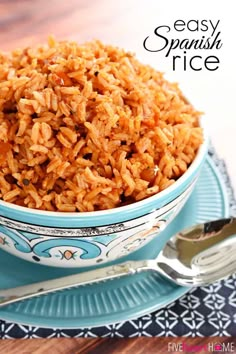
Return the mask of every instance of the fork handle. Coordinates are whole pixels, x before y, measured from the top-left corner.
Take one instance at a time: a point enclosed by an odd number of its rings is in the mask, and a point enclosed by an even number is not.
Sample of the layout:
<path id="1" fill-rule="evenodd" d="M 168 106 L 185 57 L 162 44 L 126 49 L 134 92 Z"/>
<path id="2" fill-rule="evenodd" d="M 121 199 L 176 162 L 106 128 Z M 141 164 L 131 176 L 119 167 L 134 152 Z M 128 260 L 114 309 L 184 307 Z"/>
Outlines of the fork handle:
<path id="1" fill-rule="evenodd" d="M 115 265 L 105 267 L 94 270 L 54 279 L 31 284 L 14 288 L 0 290 L 0 307 L 3 306 L 26 299 L 53 292 L 60 290 L 76 287 L 82 285 L 91 284 L 97 282 L 124 276 L 137 273 L 146 270 L 152 270 L 155 266 L 154 261 L 149 261 L 145 260 L 143 261 L 130 261 Z"/>

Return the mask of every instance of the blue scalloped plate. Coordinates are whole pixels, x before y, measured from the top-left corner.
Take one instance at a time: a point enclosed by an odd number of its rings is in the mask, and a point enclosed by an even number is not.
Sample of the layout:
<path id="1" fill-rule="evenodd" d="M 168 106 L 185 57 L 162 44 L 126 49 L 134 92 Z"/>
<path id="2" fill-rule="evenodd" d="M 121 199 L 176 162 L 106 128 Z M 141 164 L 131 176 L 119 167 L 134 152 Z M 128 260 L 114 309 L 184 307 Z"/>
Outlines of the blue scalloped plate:
<path id="1" fill-rule="evenodd" d="M 110 324 L 135 318 L 163 307 L 177 299 L 187 292 L 187 288 L 178 286 L 161 277 L 154 273 L 145 272 L 139 274 L 97 284 L 89 285 L 74 289 L 58 292 L 7 306 L 0 309 L 0 318 L 14 322 L 44 327 L 68 328 L 93 327 Z M 188 226 L 201 222 L 228 216 L 229 212 L 227 195 L 223 181 L 212 160 L 208 157 L 196 186 L 186 205 L 176 219 L 164 231 L 165 235 L 162 239 L 168 240 L 171 235 Z M 71 274 L 79 271 L 74 269 L 57 269 L 30 263 L 13 256 L 0 250 L 0 288 L 13 287 L 33 282 Z M 122 260 L 133 259 L 144 259 L 155 258 L 163 246 L 163 242 L 159 242 L 158 237 L 147 245 Z"/>

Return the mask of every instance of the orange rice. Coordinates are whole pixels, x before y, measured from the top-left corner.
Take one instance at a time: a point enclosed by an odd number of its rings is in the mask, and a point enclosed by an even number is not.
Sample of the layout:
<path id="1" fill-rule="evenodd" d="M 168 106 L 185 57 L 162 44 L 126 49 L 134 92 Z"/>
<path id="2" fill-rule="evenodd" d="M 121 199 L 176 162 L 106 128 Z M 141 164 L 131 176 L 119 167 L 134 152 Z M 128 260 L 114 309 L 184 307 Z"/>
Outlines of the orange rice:
<path id="1" fill-rule="evenodd" d="M 142 64 L 129 52 L 95 41 L 81 45 L 69 41 L 57 42 L 51 37 L 47 46 L 17 50 L 8 55 L 0 54 L 0 198 L 5 201 L 26 207 L 52 211 L 82 212 L 112 208 L 141 200 L 155 194 L 173 184 L 187 169 L 193 160 L 199 147 L 203 140 L 202 131 L 199 125 L 200 112 L 196 111 L 186 100 L 176 84 L 170 83 L 164 79 L 163 74 L 146 65 Z"/>

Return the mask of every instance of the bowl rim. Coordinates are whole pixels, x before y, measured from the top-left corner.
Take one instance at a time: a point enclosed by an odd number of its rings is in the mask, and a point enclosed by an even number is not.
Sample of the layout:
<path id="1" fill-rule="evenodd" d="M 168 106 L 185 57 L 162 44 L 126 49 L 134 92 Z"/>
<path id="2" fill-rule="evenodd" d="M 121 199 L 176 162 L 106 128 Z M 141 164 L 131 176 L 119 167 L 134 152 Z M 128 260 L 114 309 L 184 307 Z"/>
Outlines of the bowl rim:
<path id="1" fill-rule="evenodd" d="M 168 187 L 164 190 L 156 194 L 142 200 L 129 204 L 125 206 L 121 206 L 116 208 L 94 211 L 84 212 L 66 212 L 54 211 L 40 210 L 21 206 L 11 203 L 4 201 L 0 199 L 0 217 L 1 215 L 1 209 L 5 208 L 15 210 L 13 211 L 29 214 L 34 214 L 40 217 L 41 216 L 57 218 L 65 217 L 69 219 L 70 218 L 88 218 L 102 216 L 110 216 L 117 213 L 128 212 L 135 208 L 143 207 L 155 201 L 169 195 L 187 180 L 189 176 L 194 172 L 201 163 L 206 155 L 208 147 L 209 139 L 206 127 L 206 122 L 204 122 L 201 115 L 199 119 L 199 125 L 203 130 L 203 142 L 200 146 L 194 159 L 191 164 L 188 168 L 186 172 L 174 183 Z"/>

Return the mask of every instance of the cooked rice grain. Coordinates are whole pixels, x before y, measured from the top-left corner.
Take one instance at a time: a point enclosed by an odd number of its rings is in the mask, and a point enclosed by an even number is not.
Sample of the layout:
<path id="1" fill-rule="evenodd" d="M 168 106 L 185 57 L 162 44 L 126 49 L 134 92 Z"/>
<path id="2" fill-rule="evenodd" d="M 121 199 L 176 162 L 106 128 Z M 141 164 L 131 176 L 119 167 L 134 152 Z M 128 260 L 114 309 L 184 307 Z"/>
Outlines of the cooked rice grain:
<path id="1" fill-rule="evenodd" d="M 57 42 L 51 37 L 47 47 L 29 48 L 15 51 L 8 55 L 0 54 L 0 198 L 18 205 L 49 211 L 83 212 L 113 208 L 143 199 L 159 192 L 175 182 L 187 169 L 193 160 L 199 147 L 203 140 L 203 135 L 199 123 L 200 112 L 196 111 L 184 97 L 176 84 L 167 82 L 161 73 L 148 66 L 141 64 L 132 54 L 120 49 L 95 41 L 82 45 L 72 42 Z"/>

